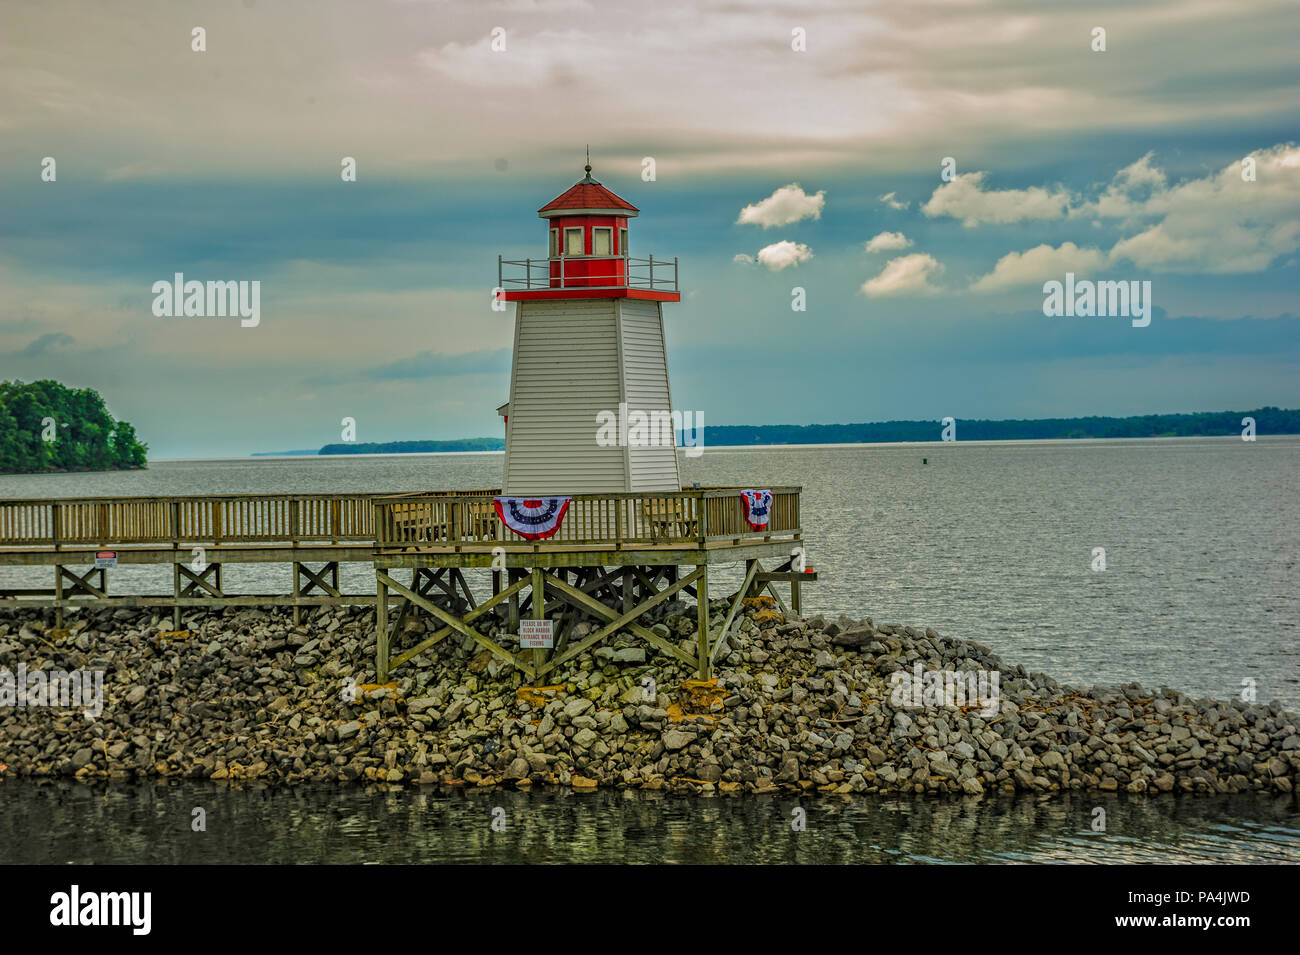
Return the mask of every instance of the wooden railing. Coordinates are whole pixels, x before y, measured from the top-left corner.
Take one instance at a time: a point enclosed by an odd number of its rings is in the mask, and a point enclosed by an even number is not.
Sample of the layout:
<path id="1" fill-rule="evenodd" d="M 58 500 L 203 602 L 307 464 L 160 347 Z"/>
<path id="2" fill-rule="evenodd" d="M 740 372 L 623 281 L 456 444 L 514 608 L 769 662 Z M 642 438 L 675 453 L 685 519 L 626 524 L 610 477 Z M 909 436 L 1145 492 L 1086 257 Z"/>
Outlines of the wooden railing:
<path id="1" fill-rule="evenodd" d="M 96 546 L 198 543 L 280 543 L 298 541 L 373 541 L 378 548 L 402 548 L 490 542 L 534 543 L 540 546 L 674 544 L 699 547 L 710 541 L 799 537 L 799 487 L 772 488 L 774 499 L 768 528 L 756 531 L 746 522 L 739 488 L 684 488 L 678 493 L 615 493 L 574 495 L 561 526 L 550 539 L 530 542 L 504 527 L 494 509 L 495 489 L 387 494 L 256 495 L 16 500 L 0 500 L 0 546 Z"/>
<path id="2" fill-rule="evenodd" d="M 566 515 L 554 535 L 544 540 L 531 542 L 502 525 L 492 503 L 498 492 L 417 494 L 379 497 L 374 500 L 377 548 L 397 549 L 482 543 L 527 544 L 548 547 L 603 545 L 617 547 L 642 544 L 681 544 L 698 548 L 710 541 L 799 537 L 799 487 L 773 488 L 773 508 L 767 528 L 755 531 L 745 520 L 740 488 L 689 488 L 676 493 L 613 493 L 573 495 Z"/>
<path id="3" fill-rule="evenodd" d="M 321 494 L 317 495 L 238 495 L 132 498 L 0 500 L 0 545 L 89 545 L 100 546 L 160 543 L 235 543 L 313 541 L 373 541 L 373 494 Z"/>

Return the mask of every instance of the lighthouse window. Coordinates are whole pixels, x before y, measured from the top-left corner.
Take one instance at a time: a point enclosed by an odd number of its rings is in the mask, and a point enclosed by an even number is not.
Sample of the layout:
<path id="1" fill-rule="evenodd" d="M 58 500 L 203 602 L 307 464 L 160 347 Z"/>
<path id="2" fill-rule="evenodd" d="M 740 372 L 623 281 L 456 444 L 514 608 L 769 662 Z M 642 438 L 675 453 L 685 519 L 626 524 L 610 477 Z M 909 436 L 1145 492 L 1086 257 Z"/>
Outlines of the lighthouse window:
<path id="1" fill-rule="evenodd" d="M 628 253 L 628 230 L 626 228 L 620 229 L 619 242 L 619 254 L 626 256 Z"/>
<path id="2" fill-rule="evenodd" d="M 583 228 L 571 228 L 565 230 L 566 242 L 565 254 L 571 256 L 582 255 L 584 251 L 583 246 Z"/>
<path id="3" fill-rule="evenodd" d="M 593 255 L 612 255 L 612 228 L 593 228 Z"/>
<path id="4" fill-rule="evenodd" d="M 552 259 L 559 255 L 559 229 L 549 230 L 550 241 L 549 242 L 549 255 Z"/>

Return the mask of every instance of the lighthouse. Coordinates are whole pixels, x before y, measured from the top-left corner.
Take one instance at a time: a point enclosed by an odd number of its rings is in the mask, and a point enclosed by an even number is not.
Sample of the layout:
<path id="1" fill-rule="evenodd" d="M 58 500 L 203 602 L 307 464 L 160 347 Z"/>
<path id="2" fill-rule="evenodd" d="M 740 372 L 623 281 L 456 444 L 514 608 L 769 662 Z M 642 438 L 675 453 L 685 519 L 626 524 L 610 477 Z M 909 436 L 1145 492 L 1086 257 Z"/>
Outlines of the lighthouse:
<path id="1" fill-rule="evenodd" d="M 618 492 L 680 492 L 681 486 L 675 442 L 662 313 L 663 303 L 680 301 L 676 261 L 630 255 L 629 223 L 640 211 L 593 178 L 589 159 L 582 179 L 537 211 L 546 226 L 547 255 L 544 259 L 499 260 L 498 297 L 516 304 L 509 400 L 499 410 L 507 422 L 502 494 L 521 497 Z"/>

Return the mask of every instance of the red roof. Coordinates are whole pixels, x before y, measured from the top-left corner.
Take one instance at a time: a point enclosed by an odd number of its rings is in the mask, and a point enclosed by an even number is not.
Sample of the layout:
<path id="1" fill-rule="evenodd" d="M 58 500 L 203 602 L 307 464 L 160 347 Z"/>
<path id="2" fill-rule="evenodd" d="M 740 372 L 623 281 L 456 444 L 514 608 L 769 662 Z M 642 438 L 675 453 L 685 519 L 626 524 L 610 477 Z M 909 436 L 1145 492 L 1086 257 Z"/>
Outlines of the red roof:
<path id="1" fill-rule="evenodd" d="M 539 214 L 574 209 L 626 210 L 635 213 L 639 211 L 636 207 L 622 199 L 588 176 L 559 196 L 538 210 Z"/>

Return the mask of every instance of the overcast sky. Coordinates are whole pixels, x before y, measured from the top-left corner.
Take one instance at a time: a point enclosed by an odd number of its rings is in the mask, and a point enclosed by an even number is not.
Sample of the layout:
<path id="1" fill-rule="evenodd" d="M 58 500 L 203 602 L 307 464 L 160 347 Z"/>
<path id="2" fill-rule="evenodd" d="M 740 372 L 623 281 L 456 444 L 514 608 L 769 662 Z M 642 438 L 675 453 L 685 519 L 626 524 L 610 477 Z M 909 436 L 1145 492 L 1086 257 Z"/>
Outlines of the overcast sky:
<path id="1" fill-rule="evenodd" d="M 385 2 L 74 3 L 6 1 L 0 8 L 0 378 L 50 378 L 99 390 L 161 458 L 312 448 L 339 439 L 341 418 L 356 418 L 358 441 L 501 435 L 495 407 L 507 399 L 512 317 L 489 309 L 497 257 L 545 256 L 545 227 L 535 211 L 579 178 L 588 142 L 596 179 L 643 210 L 632 223 L 632 253 L 681 258 L 682 303 L 665 307 L 673 401 L 713 425 L 1117 414 L 1300 406 L 1300 73 L 1295 66 L 1300 10 L 1294 2 L 886 2 Z M 261 281 L 261 322 L 154 316 L 152 285 L 179 272 L 188 279 Z M 1045 317 L 1043 282 L 1077 278 L 1151 282 L 1154 318 L 1144 329 L 1123 318 Z M 356 158 L 357 182 L 341 179 L 342 157 Z M 793 288 L 805 289 L 806 311 L 791 310 Z M 206 52 L 193 51 L 193 28 L 205 29 Z M 56 180 L 42 181 L 44 158 L 55 159 Z"/>

